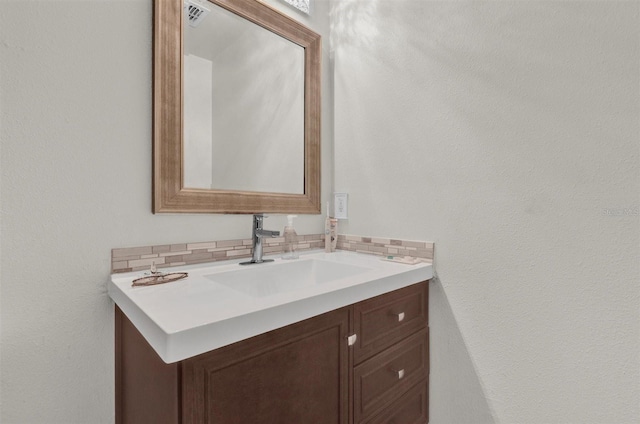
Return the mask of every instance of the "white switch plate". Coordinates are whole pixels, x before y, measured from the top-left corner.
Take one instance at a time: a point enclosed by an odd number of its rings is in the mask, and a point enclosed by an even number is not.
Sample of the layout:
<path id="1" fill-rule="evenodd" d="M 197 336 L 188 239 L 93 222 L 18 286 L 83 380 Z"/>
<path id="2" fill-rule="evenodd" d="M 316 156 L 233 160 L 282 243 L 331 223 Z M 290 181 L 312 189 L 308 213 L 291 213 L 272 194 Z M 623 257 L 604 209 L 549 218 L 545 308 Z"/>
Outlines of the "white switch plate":
<path id="1" fill-rule="evenodd" d="M 341 219 L 348 219 L 348 193 L 334 193 L 334 218 Z"/>

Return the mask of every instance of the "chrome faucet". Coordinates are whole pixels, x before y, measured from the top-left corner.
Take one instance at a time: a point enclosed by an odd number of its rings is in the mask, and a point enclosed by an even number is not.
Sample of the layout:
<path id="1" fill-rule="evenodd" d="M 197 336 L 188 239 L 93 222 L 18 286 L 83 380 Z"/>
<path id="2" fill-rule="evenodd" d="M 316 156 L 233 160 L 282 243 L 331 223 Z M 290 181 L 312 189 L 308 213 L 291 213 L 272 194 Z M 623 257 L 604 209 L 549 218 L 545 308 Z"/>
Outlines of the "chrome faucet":
<path id="1" fill-rule="evenodd" d="M 266 237 L 276 237 L 280 235 L 280 231 L 263 230 L 263 219 L 267 217 L 262 214 L 254 214 L 253 217 L 252 242 L 253 246 L 253 255 L 251 261 L 241 262 L 240 265 L 258 264 L 260 263 L 273 261 L 273 259 L 263 259 L 263 250 L 262 239 Z"/>

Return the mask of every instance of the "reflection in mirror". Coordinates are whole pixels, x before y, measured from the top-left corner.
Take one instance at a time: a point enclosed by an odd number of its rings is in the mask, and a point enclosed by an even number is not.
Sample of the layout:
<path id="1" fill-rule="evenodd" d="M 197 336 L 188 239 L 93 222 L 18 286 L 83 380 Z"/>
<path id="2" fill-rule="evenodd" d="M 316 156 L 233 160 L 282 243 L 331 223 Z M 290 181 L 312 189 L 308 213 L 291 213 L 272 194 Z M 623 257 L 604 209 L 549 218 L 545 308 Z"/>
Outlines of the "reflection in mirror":
<path id="1" fill-rule="evenodd" d="M 299 23 L 258 0 L 154 0 L 153 213 L 277 213 L 320 214 L 320 174 L 321 36 Z M 189 4 L 204 6 L 211 11 L 205 15 L 193 15 L 200 26 L 192 28 L 182 17 L 191 12 Z"/>
<path id="2" fill-rule="evenodd" d="M 203 1 L 210 12 L 191 24 L 185 12 L 184 31 L 183 85 L 184 95 L 184 187 L 194 188 L 304 194 L 304 48 L 215 4 Z"/>

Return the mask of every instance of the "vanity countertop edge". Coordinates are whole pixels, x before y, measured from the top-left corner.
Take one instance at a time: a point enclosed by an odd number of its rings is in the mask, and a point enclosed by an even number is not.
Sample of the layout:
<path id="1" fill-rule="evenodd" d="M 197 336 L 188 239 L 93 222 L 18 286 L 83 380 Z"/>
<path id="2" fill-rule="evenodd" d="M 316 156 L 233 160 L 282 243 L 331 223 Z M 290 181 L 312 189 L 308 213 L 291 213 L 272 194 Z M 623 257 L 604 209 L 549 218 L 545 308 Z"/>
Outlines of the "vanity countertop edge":
<path id="1" fill-rule="evenodd" d="M 189 278 L 171 283 L 145 287 L 131 287 L 132 280 L 145 274 L 141 272 L 113 274 L 108 284 L 108 294 L 149 343 L 164 362 L 169 364 L 190 358 L 197 355 L 346 306 L 433 278 L 433 264 L 425 263 L 409 265 L 380 260 L 379 256 L 346 251 L 328 253 L 313 251 L 300 256 L 299 261 L 309 260 L 332 261 L 367 268 L 367 272 L 325 284 L 318 284 L 269 296 L 256 298 L 213 282 L 207 276 L 213 274 L 239 270 L 238 260 L 170 268 L 166 272 L 189 272 Z M 251 266 L 255 269 L 293 262 L 277 258 L 275 262 Z"/>

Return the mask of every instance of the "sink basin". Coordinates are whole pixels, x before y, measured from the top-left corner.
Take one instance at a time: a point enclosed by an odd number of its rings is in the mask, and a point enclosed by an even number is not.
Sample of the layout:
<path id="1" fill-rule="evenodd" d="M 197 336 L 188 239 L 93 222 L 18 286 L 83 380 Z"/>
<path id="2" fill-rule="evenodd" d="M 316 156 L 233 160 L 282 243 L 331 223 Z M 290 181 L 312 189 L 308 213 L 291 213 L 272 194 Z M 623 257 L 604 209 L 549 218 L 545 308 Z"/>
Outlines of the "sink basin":
<path id="1" fill-rule="evenodd" d="M 251 268 L 245 268 L 203 276 L 206 278 L 247 295 L 259 298 L 306 288 L 351 277 L 369 271 L 369 268 L 354 265 L 316 259 L 309 259 L 258 265 L 251 265 Z"/>

